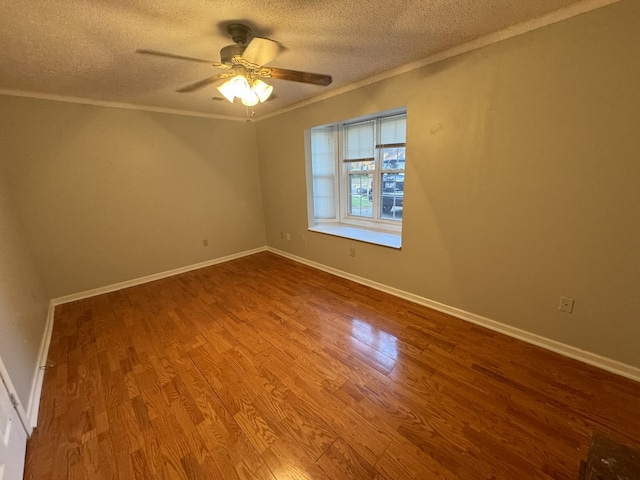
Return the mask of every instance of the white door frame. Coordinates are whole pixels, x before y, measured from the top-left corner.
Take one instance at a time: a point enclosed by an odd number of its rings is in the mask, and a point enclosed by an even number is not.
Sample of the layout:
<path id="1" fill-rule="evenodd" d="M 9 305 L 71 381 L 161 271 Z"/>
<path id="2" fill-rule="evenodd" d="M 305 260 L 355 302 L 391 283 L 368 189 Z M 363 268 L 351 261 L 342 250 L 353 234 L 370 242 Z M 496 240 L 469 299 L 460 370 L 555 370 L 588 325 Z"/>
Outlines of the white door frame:
<path id="1" fill-rule="evenodd" d="M 31 436 L 32 428 L 29 427 L 30 423 L 27 415 L 20 401 L 3 361 L 0 355 L 0 382 L 3 382 L 9 395 L 11 401 L 16 411 L 22 426 L 28 438 Z"/>
<path id="2" fill-rule="evenodd" d="M 26 450 L 26 445 L 29 430 L 26 426 L 26 416 L 17 396 L 7 371 L 0 356 L 0 480 L 21 480 L 23 475 Z"/>

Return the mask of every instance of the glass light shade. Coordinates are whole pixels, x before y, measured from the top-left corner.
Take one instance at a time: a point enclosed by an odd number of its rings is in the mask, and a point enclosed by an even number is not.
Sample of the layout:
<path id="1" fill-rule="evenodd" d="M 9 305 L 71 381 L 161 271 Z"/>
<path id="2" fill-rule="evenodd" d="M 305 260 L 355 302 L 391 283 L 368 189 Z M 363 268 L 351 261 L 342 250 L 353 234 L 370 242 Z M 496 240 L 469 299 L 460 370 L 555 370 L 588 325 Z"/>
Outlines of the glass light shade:
<path id="1" fill-rule="evenodd" d="M 247 79 L 242 75 L 237 75 L 231 79 L 230 78 L 230 83 L 233 90 L 234 95 L 239 98 L 242 98 L 246 96 L 248 91 L 250 90 L 250 86 Z"/>
<path id="2" fill-rule="evenodd" d="M 253 106 L 268 99 L 273 90 L 273 87 L 258 79 L 254 80 L 251 87 L 249 82 L 245 76 L 241 75 L 237 75 L 222 84 L 217 89 L 226 99 L 233 103 L 237 96 L 245 106 Z"/>
<path id="3" fill-rule="evenodd" d="M 217 89 L 226 99 L 232 103 L 233 103 L 235 95 L 234 96 L 233 88 L 231 84 L 230 80 L 228 80 L 221 85 L 217 87 Z"/>
<path id="4" fill-rule="evenodd" d="M 251 90 L 256 94 L 260 102 L 263 102 L 267 100 L 273 91 L 273 87 L 258 79 L 257 78 L 254 82 Z"/>
<path id="5" fill-rule="evenodd" d="M 259 103 L 259 98 L 255 91 L 253 89 L 247 90 L 245 97 L 241 97 L 242 104 L 246 106 L 253 106 Z"/>

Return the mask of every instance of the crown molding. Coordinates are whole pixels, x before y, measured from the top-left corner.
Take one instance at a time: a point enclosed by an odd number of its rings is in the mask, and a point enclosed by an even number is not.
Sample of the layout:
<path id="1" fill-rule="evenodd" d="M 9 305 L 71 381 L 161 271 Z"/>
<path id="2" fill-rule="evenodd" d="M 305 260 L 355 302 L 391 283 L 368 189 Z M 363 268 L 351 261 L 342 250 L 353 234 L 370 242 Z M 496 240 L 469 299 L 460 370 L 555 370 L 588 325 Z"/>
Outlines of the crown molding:
<path id="1" fill-rule="evenodd" d="M 283 108 L 260 117 L 255 120 L 260 121 L 322 101 L 378 82 L 404 74 L 447 59 L 485 47 L 577 16 L 618 2 L 621 0 L 583 0 L 574 4 L 544 15 L 503 29 L 439 52 L 422 59 L 380 73 L 362 80 Z"/>
<path id="2" fill-rule="evenodd" d="M 391 69 L 297 103 L 277 110 L 259 117 L 248 118 L 214 114 L 184 110 L 129 103 L 96 100 L 87 98 L 8 89 L 0 89 L 0 95 L 14 96 L 115 108 L 215 119 L 232 121 L 257 122 L 325 100 L 423 67 L 506 40 L 577 16 L 618 2 L 621 0 L 582 0 L 572 5 L 560 9 L 537 18 L 526 21 L 431 55 L 423 59 Z"/>
<path id="3" fill-rule="evenodd" d="M 113 108 L 169 114 L 213 119 L 237 121 L 246 121 L 246 118 L 236 117 L 184 110 L 119 102 L 97 100 L 71 96 L 7 89 L 0 89 L 0 95 L 29 98 L 62 102 Z"/>

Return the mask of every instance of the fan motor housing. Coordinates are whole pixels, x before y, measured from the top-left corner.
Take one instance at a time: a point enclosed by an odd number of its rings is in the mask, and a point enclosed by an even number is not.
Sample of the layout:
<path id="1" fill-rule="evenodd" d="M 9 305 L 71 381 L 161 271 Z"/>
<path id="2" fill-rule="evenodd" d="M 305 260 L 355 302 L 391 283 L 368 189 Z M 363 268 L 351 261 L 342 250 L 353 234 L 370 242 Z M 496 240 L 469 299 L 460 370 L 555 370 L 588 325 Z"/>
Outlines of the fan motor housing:
<path id="1" fill-rule="evenodd" d="M 229 45 L 222 48 L 220 52 L 221 63 L 228 64 L 232 64 L 232 58 L 235 56 L 241 56 L 246 48 L 246 46 L 236 44 L 232 45 Z"/>
<path id="2" fill-rule="evenodd" d="M 229 24 L 226 29 L 228 34 L 232 37 L 232 39 L 236 44 L 245 45 L 248 43 L 248 39 L 252 34 L 251 28 L 245 25 L 241 24 Z"/>

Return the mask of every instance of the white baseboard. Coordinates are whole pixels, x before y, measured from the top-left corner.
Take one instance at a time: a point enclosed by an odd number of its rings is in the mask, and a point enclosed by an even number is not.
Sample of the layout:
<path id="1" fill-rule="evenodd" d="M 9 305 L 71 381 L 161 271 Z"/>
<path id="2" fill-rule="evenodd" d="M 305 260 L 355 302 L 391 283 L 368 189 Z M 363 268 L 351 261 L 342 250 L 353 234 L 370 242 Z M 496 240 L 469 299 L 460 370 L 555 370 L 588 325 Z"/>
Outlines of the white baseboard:
<path id="1" fill-rule="evenodd" d="M 38 359 L 32 382 L 31 391 L 27 409 L 27 416 L 32 431 L 37 425 L 40 401 L 46 367 L 54 320 L 54 312 L 55 306 L 52 300 L 50 301 L 43 335 L 39 352 Z"/>
<path id="2" fill-rule="evenodd" d="M 640 368 L 633 366 L 538 335 L 455 307 L 444 304 L 358 276 L 270 247 L 265 246 L 223 257 L 135 279 L 111 285 L 52 299 L 40 353 L 38 365 L 28 409 L 28 418 L 34 428 L 36 424 L 44 369 L 39 368 L 47 363 L 46 362 L 53 323 L 54 306 L 115 291 L 232 260 L 264 251 L 269 251 L 292 260 L 367 286 L 456 317 L 554 352 L 633 380 L 640 382 Z"/>
<path id="3" fill-rule="evenodd" d="M 103 294 L 139 285 L 194 270 L 218 264 L 267 250 L 266 246 L 257 248 L 202 262 L 134 279 L 110 285 L 89 290 L 52 299 L 54 306 Z"/>
<path id="4" fill-rule="evenodd" d="M 621 362 L 550 339 L 479 315 L 444 304 L 358 276 L 267 246 L 268 251 L 312 267 L 410 301 L 456 317 L 554 352 L 633 380 L 640 382 L 640 368 L 625 364 Z"/>
<path id="5" fill-rule="evenodd" d="M 150 282 L 182 273 L 225 262 L 264 251 L 266 246 L 254 249 L 171 270 L 138 278 L 131 280 L 69 295 L 52 299 L 50 303 L 36 367 L 33 378 L 27 411 L 26 414 L 20 406 L 22 412 L 20 416 L 23 424 L 29 435 L 37 425 L 40 401 L 43 384 L 54 321 L 54 314 L 55 306 L 70 302 L 95 296 Z"/>

